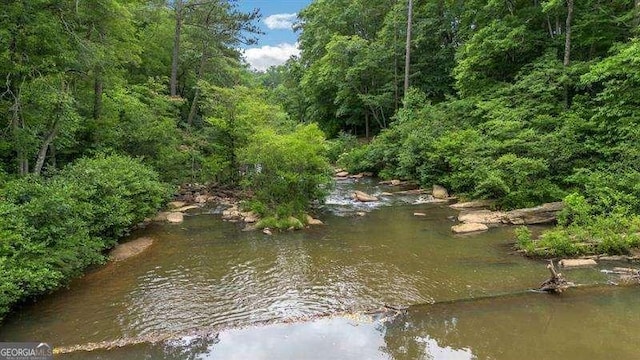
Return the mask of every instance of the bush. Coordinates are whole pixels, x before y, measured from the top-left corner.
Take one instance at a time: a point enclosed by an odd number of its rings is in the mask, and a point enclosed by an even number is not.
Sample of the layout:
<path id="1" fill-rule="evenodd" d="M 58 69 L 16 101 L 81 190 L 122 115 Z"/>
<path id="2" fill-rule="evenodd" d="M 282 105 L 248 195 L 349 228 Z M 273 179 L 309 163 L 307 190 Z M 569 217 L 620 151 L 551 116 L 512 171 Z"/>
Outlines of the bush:
<path id="1" fill-rule="evenodd" d="M 354 149 L 358 147 L 359 144 L 356 136 L 344 132 L 340 132 L 340 134 L 335 138 L 326 142 L 327 146 L 327 157 L 330 162 L 335 164 L 337 162 L 341 155 L 348 153 Z"/>
<path id="2" fill-rule="evenodd" d="M 517 233 L 517 247 L 526 253 L 534 256 L 557 257 L 593 254 L 605 254 L 612 255 L 627 254 L 640 244 L 640 237 L 638 233 L 640 229 L 640 217 L 636 216 L 616 215 L 608 216 L 590 216 L 587 223 L 574 222 L 567 226 L 562 226 L 546 231 L 536 240 L 527 239 L 525 232 Z"/>
<path id="3" fill-rule="evenodd" d="M 29 177 L 11 181 L 2 189 L 0 209 L 0 274 L 3 280 L 0 286 L 0 321 L 14 304 L 24 299 L 51 291 L 64 284 L 88 266 L 104 261 L 102 252 L 115 244 L 117 238 L 125 233 L 128 228 L 155 212 L 169 196 L 168 188 L 158 181 L 158 174 L 135 160 L 120 156 L 100 156 L 93 159 L 82 159 L 48 179 Z"/>
<path id="4" fill-rule="evenodd" d="M 256 133 L 251 140 L 248 147 L 242 150 L 240 157 L 241 161 L 249 171 L 243 182 L 244 186 L 251 189 L 254 194 L 252 209 L 264 217 L 274 216 L 278 219 L 286 219 L 292 216 L 301 217 L 309 207 L 312 201 L 323 199 L 327 192 L 327 187 L 331 180 L 329 164 L 324 154 L 324 138 L 322 133 L 316 125 L 300 125 L 293 132 L 280 134 L 270 129 L 264 129 Z"/>
<path id="5" fill-rule="evenodd" d="M 140 222 L 146 217 L 153 213 L 165 203 L 170 194 L 169 188 L 160 182 L 158 174 L 138 161 L 124 156 L 103 156 L 90 159 L 82 159 L 65 169 L 59 176 L 61 180 L 75 184 L 77 189 L 74 193 L 78 201 L 88 205 L 85 219 L 92 235 L 115 239 L 121 236 L 133 224 Z"/>

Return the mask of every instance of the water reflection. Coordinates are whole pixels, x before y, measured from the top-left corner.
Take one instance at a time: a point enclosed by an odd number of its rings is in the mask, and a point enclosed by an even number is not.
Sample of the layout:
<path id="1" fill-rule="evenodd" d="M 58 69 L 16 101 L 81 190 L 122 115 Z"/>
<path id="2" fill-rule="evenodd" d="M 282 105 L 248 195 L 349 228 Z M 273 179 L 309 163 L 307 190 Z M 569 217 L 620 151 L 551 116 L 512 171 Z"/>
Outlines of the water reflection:
<path id="1" fill-rule="evenodd" d="M 105 351 L 86 353 L 77 352 L 65 355 L 60 359 L 82 359 L 90 357 L 100 359 L 233 359 L 394 359 L 399 360 L 432 359 L 460 360 L 475 359 L 513 359 L 532 360 L 561 358 L 566 360 L 597 359 L 637 359 L 640 334 L 637 330 L 640 315 L 637 311 L 638 288 L 608 288 L 574 289 L 560 296 L 530 293 L 514 296 L 504 296 L 471 301 L 450 302 L 409 308 L 407 314 L 386 322 L 374 321 L 366 315 L 342 316 L 292 324 L 278 324 L 223 331 L 218 335 L 199 337 L 185 337 L 158 344 L 142 344 Z"/>
<path id="2" fill-rule="evenodd" d="M 574 289 L 560 297 L 534 293 L 473 301 L 440 304 L 413 308 L 403 321 L 389 325 L 385 334 L 386 349 L 394 359 L 537 359 L 560 358 L 568 360 L 576 359 L 637 359 L 640 334 L 635 329 L 640 318 L 636 304 L 640 289 L 636 288 L 617 289 L 609 288 L 592 289 Z"/>

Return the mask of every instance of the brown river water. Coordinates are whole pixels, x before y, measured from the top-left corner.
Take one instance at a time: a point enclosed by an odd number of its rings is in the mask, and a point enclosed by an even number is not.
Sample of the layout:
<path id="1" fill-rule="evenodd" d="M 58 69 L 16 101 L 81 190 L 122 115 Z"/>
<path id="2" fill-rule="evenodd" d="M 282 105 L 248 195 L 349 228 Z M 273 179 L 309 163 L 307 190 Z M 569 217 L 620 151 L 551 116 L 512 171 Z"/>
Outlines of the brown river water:
<path id="1" fill-rule="evenodd" d="M 155 224 L 132 235 L 153 237 L 157 241 L 142 255 L 95 269 L 62 290 L 18 309 L 0 328 L 0 341 L 47 341 L 60 350 L 60 359 L 556 359 L 640 359 L 639 306 L 640 288 L 607 286 L 608 277 L 599 270 L 622 264 L 611 263 L 595 268 L 564 271 L 569 280 L 585 286 L 554 296 L 527 291 L 548 277 L 544 262 L 527 259 L 512 253 L 513 227 L 500 227 L 481 234 L 454 236 L 450 230 L 456 212 L 444 204 L 421 203 L 417 196 L 393 196 L 377 204 L 355 204 L 347 198 L 354 188 L 376 194 L 391 189 L 366 181 L 340 183 L 317 215 L 327 224 L 302 231 L 277 233 L 272 236 L 242 231 L 240 225 L 221 221 L 218 208 L 189 215 L 181 225 Z M 392 318 L 368 315 L 365 311 L 385 305 L 409 306 L 405 314 Z M 415 217 L 413 212 L 424 212 L 427 217 Z"/>

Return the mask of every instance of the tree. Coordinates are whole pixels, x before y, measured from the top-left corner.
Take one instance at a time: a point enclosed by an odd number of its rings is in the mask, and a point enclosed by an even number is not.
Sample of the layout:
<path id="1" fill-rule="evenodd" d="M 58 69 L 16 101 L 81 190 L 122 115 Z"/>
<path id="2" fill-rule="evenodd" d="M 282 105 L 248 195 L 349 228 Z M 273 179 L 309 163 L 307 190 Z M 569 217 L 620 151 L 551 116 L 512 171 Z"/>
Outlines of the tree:
<path id="1" fill-rule="evenodd" d="M 411 45 L 412 39 L 411 32 L 412 28 L 413 8 L 413 0 L 408 0 L 407 30 L 406 44 L 405 61 L 404 91 L 404 95 L 408 93 L 409 86 L 409 82 L 411 59 Z"/>
<path id="2" fill-rule="evenodd" d="M 175 19 L 175 27 L 173 45 L 170 85 L 170 94 L 173 98 L 181 94 L 184 98 L 186 93 L 179 94 L 178 87 L 178 74 L 183 45 L 183 34 L 187 35 L 189 44 L 197 56 L 195 69 L 185 69 L 193 74 L 194 89 L 187 118 L 187 124 L 192 125 L 197 112 L 200 95 L 198 84 L 203 78 L 213 56 L 218 64 L 223 64 L 229 59 L 240 59 L 240 54 L 234 49 L 239 43 L 250 44 L 256 41 L 252 36 L 261 32 L 253 23 L 260 17 L 257 9 L 249 13 L 244 13 L 238 10 L 233 2 L 218 0 L 197 1 L 193 0 L 179 0 L 172 3 Z"/>

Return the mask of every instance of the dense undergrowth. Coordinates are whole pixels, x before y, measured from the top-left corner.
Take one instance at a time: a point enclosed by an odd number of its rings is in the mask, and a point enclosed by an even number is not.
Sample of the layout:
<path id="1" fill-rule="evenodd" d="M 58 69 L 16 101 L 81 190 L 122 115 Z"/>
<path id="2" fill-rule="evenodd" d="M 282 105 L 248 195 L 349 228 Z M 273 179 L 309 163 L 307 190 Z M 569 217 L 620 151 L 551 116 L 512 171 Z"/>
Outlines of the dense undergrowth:
<path id="1" fill-rule="evenodd" d="M 101 263 L 105 260 L 103 251 L 113 246 L 130 228 L 155 212 L 170 197 L 171 189 L 160 181 L 157 173 L 139 162 L 130 158 L 116 155 L 82 159 L 64 168 L 47 178 L 27 177 L 8 181 L 0 192 L 0 235 L 2 239 L 0 250 L 0 320 L 14 304 L 26 298 L 47 293 L 65 284 L 73 277 L 82 273 L 88 266 Z"/>

